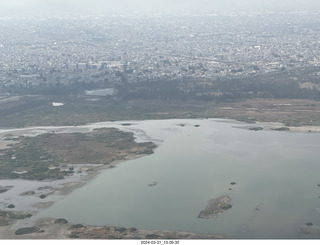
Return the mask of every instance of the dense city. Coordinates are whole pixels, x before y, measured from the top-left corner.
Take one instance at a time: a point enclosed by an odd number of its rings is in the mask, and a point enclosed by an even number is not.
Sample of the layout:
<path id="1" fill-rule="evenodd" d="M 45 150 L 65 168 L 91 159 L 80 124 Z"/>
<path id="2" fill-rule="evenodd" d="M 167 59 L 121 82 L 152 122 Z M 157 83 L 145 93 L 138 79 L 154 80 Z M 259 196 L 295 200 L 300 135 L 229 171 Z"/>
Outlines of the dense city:
<path id="1" fill-rule="evenodd" d="M 167 16 L 162 15 L 140 16 L 111 16 L 99 15 L 95 16 L 11 18 L 0 19 L 0 29 L 2 34 L 0 38 L 0 82 L 1 94 L 6 95 L 21 93 L 59 94 L 64 93 L 77 95 L 87 90 L 111 88 L 119 91 L 118 96 L 127 97 L 131 92 L 131 96 L 153 97 L 152 90 L 156 91 L 163 90 L 162 86 L 170 89 L 173 97 L 177 98 L 181 95 L 194 98 L 210 99 L 230 94 L 236 89 L 256 96 L 262 93 L 260 88 L 254 89 L 251 82 L 269 80 L 269 75 L 286 81 L 280 85 L 289 83 L 298 89 L 317 91 L 320 89 L 319 81 L 320 49 L 320 13 L 230 13 L 228 14 Z M 241 81 L 241 88 L 229 87 L 230 80 Z M 311 95 L 313 99 L 319 95 Z M 298 76 L 303 73 L 302 79 Z"/>

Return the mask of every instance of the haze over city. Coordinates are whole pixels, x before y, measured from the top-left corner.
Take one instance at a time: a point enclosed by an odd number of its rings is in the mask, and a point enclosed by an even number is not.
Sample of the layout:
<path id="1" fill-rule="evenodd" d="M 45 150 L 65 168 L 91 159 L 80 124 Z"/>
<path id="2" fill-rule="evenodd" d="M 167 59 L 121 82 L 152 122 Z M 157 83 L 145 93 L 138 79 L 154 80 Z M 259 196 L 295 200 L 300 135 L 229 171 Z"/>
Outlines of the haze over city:
<path id="1" fill-rule="evenodd" d="M 179 239 L 283 239 L 320 239 L 320 181 L 319 177 L 320 139 L 320 0 L 7 0 L 0 1 L 0 239 L 108 239 L 108 244 L 116 239 L 142 240 L 141 244 L 181 244 Z"/>
<path id="2" fill-rule="evenodd" d="M 170 1 L 172 0 L 123 0 L 113 1 L 109 0 L 105 1 L 101 0 L 70 0 L 66 1 L 62 0 L 49 0 L 45 1 L 39 0 L 31 0 L 27 1 L 19 0 L 14 0 L 10 1 L 1 1 L 0 6 L 0 16 L 7 16 L 53 15 L 62 14 L 91 13 L 101 12 L 99 13 L 126 14 L 145 14 L 156 13 L 173 14 L 208 13 L 237 11 L 320 11 L 320 2 L 316 0 L 271 0 L 267 1 L 261 0 L 178 0 Z"/>

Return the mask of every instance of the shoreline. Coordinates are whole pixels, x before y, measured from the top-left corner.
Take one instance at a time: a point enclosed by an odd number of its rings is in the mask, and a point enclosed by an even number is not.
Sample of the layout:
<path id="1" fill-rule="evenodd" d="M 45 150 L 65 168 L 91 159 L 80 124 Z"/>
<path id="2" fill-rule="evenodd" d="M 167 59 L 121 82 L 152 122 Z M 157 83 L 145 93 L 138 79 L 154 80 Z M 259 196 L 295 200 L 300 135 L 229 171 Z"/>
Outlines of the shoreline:
<path id="1" fill-rule="evenodd" d="M 311 126 L 313 125 L 307 126 L 286 126 L 282 123 L 278 122 L 257 122 L 252 124 L 243 123 L 247 125 L 246 126 L 242 126 L 236 127 L 242 129 L 256 131 L 281 131 L 295 133 L 320 133 L 320 126 Z"/>
<path id="2" fill-rule="evenodd" d="M 221 235 L 207 234 L 180 231 L 158 230 L 149 230 L 137 229 L 133 227 L 127 228 L 116 226 L 107 225 L 105 226 L 98 226 L 78 224 L 70 223 L 64 220 L 61 223 L 58 219 L 46 218 L 41 218 L 36 221 L 34 227 L 37 227 L 39 231 L 33 232 L 32 233 L 19 235 L 15 234 L 14 230 L 2 229 L 0 226 L 0 236 L 6 235 L 6 239 L 12 239 L 16 240 L 25 239 L 51 239 L 55 240 L 60 239 L 101 239 L 110 240 L 119 239 L 139 240 L 152 239 L 202 239 L 226 239 L 226 237 Z"/>
<path id="3" fill-rule="evenodd" d="M 103 171 L 116 167 L 118 164 L 145 156 L 147 155 L 134 155 L 136 156 L 131 156 L 124 160 L 117 160 L 108 165 L 102 165 L 96 166 L 88 164 L 84 166 L 79 166 L 79 168 L 87 166 L 94 171 L 85 172 L 86 174 L 80 174 L 76 171 L 71 178 L 67 178 L 59 183 L 55 183 L 52 188 L 54 191 L 43 200 L 34 198 L 34 202 L 32 203 L 33 215 L 30 219 L 22 220 L 16 220 L 8 226 L 0 226 L 0 239 L 23 239 L 27 238 L 58 239 L 65 239 L 69 238 L 65 234 L 72 224 L 68 225 L 64 225 L 60 227 L 53 223 L 54 219 L 50 218 L 44 219 L 36 216 L 43 210 L 49 207 L 77 189 L 88 183 L 94 179 Z M 89 124 L 88 125 L 75 127 L 35 127 L 15 130 L 13 129 L 0 131 L 0 134 L 2 141 L 5 134 L 14 132 L 16 134 L 21 135 L 30 134 L 34 135 L 46 132 L 51 132 L 51 130 L 60 130 L 56 133 L 73 132 L 89 132 L 96 128 L 100 128 L 100 125 Z M 252 127 L 263 126 L 263 131 L 272 131 L 272 128 L 284 127 L 283 123 L 258 122 L 253 124 L 242 123 L 235 127 L 248 130 Z M 19 236 L 14 234 L 16 229 L 24 227 L 30 227 L 34 225 L 39 225 L 47 230 L 47 232 Z M 307 133 L 311 131 L 313 133 L 320 132 L 320 126 L 303 126 L 299 127 L 287 127 L 291 130 L 287 132 L 298 133 Z M 33 189 L 27 189 L 24 191 L 38 191 L 42 187 L 43 192 L 51 188 L 44 189 L 50 185 L 51 181 L 41 181 L 15 180 L 17 181 L 36 182 L 40 185 L 36 185 Z M 103 127 L 115 127 L 121 130 L 133 132 L 135 134 L 136 129 L 131 129 L 120 125 L 124 123 L 120 121 L 118 125 L 111 123 Z M 187 232 L 184 234 L 194 234 L 194 236 L 199 238 L 209 236 L 213 236 L 210 238 L 225 238 L 225 237 L 213 235 L 203 235 Z M 102 226 L 85 226 L 89 229 L 100 229 Z M 219 119 L 210 119 L 218 122 L 219 122 Z M 1 182 L 5 182 L 8 180 L 0 180 L 0 186 Z M 16 211 L 9 209 L 5 209 L 5 211 Z M 239 121 L 230 120 L 231 123 Z M 190 119 L 194 121 L 198 119 Z M 156 141 L 157 145 L 160 141 Z M 165 231 L 157 231 L 161 233 Z M 142 233 L 147 235 L 147 232 Z"/>
<path id="4" fill-rule="evenodd" d="M 85 229 L 72 228 L 79 225 L 74 223 L 59 224 L 55 223 L 56 218 L 46 217 L 39 217 L 38 214 L 44 209 L 48 208 L 52 205 L 77 189 L 80 188 L 96 178 L 102 171 L 116 167 L 118 164 L 145 156 L 146 155 L 137 155 L 123 161 L 119 160 L 107 166 L 98 166 L 94 168 L 95 172 L 89 174 L 78 180 L 80 181 L 65 182 L 61 188 L 56 190 L 58 192 L 51 195 L 56 199 L 47 206 L 38 206 L 34 214 L 31 218 L 24 220 L 19 220 L 15 219 L 9 226 L 0 226 L 0 240 L 5 239 L 15 240 L 24 239 L 68 239 L 77 238 L 71 236 L 75 232 L 81 234 L 86 237 L 80 237 L 77 239 L 148 239 L 226 239 L 225 236 L 213 234 L 203 234 L 191 232 L 162 230 L 147 230 L 125 227 L 114 226 L 110 225 L 100 226 L 81 224 Z M 28 227 L 39 227 L 41 231 L 28 234 L 20 235 L 15 234 L 15 231 L 21 228 L 25 228 Z M 93 237 L 92 233 L 100 232 L 106 230 L 112 230 L 112 234 L 116 233 L 117 236 L 110 235 L 110 237 L 106 237 L 104 235 Z M 128 234 L 122 238 L 122 232 L 119 233 L 115 232 L 122 229 L 136 229 L 132 234 Z M 38 204 L 47 202 L 34 203 L 33 207 Z M 148 237 L 152 235 L 157 236 L 156 238 Z"/>
<path id="5" fill-rule="evenodd" d="M 61 228 L 55 228 L 52 230 L 60 230 L 60 236 L 51 237 L 51 236 L 45 233 L 39 233 L 37 237 L 35 234 L 31 235 L 23 235 L 23 236 L 14 234 L 15 230 L 20 228 L 36 226 L 46 227 L 46 229 L 51 230 L 51 229 L 48 225 L 52 223 L 56 219 L 47 217 L 45 218 L 38 216 L 41 211 L 48 208 L 74 191 L 78 189 L 92 181 L 100 174 L 108 169 L 114 168 L 119 164 L 128 161 L 140 158 L 146 155 L 138 155 L 136 156 L 132 156 L 125 160 L 118 160 L 108 165 L 96 166 L 90 166 L 94 171 L 89 173 L 84 176 L 79 176 L 77 181 L 72 180 L 72 181 L 65 180 L 61 187 L 54 187 L 54 192 L 49 196 L 51 201 L 47 201 L 35 200 L 31 205 L 33 209 L 31 218 L 25 219 L 13 219 L 9 225 L 5 226 L 0 226 L 0 239 L 23 239 L 27 238 L 48 239 L 46 238 L 54 239 L 52 238 L 61 239 L 67 239 L 67 236 L 63 235 L 62 231 L 64 231 L 68 228 L 66 225 L 65 229 Z M 49 182 L 34 181 L 26 180 L 32 182 L 39 182 L 45 184 L 44 188 Z M 15 212 L 15 210 L 6 209 L 1 211 Z M 93 228 L 95 227 L 98 228 L 101 226 L 87 226 Z M 34 191 L 42 187 L 37 187 L 39 188 L 30 191 Z M 26 213 L 26 210 L 20 212 Z M 54 231 L 50 231 L 50 233 Z"/>
<path id="6" fill-rule="evenodd" d="M 39 215 L 41 211 L 48 208 L 75 190 L 85 185 L 96 178 L 99 174 L 108 169 L 115 168 L 118 164 L 146 156 L 149 154 L 128 155 L 125 159 L 115 160 L 109 164 L 76 164 L 71 166 L 76 170 L 71 176 L 67 176 L 61 180 L 45 180 L 45 181 L 21 179 L 0 179 L 0 186 L 5 187 L 11 187 L 2 194 L 2 201 L 0 201 L 0 211 L 17 213 L 18 212 L 29 213 L 33 215 L 30 218 L 21 220 L 17 219 L 10 220 L 10 224 L 5 226 L 0 226 L 0 239 L 17 239 L 21 236 L 14 235 L 14 231 L 20 228 L 26 227 L 30 227 L 37 223 L 39 218 L 42 219 Z M 75 127 L 70 126 L 56 127 L 37 127 L 0 130 L 0 149 L 6 149 L 10 143 L 16 143 L 10 140 L 5 140 L 8 135 L 14 138 L 21 136 L 29 136 L 33 137 L 45 133 L 49 133 L 54 130 L 57 133 L 75 133 L 73 132 L 87 133 L 91 132 L 96 128 L 103 128 L 95 125 L 86 125 Z M 16 205 L 12 209 L 7 206 L 13 203 Z M 113 125 L 108 125 L 103 127 L 113 128 Z M 41 198 L 41 194 L 46 197 Z M 47 238 L 42 236 L 42 238 Z"/>

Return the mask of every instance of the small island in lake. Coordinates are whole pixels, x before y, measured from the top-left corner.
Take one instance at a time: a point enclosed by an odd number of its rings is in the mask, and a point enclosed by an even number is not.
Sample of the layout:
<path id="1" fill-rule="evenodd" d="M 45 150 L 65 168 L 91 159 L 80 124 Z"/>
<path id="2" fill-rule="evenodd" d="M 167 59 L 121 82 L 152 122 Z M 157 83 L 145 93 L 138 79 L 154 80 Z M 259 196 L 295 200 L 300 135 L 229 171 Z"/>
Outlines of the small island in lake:
<path id="1" fill-rule="evenodd" d="M 231 198 L 228 196 L 223 196 L 216 198 L 209 201 L 207 206 L 205 210 L 201 211 L 198 216 L 198 218 L 216 218 L 228 210 L 232 207 L 231 202 Z"/>

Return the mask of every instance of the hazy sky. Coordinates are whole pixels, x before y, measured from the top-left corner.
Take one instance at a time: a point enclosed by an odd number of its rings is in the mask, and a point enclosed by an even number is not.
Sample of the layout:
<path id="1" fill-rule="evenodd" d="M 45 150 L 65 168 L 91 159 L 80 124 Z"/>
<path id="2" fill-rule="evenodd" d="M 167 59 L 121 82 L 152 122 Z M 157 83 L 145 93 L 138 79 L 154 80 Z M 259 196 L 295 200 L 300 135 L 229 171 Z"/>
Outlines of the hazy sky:
<path id="1" fill-rule="evenodd" d="M 46 15 L 51 14 L 86 13 L 91 13 L 96 12 L 125 14 L 136 13 L 203 13 L 233 11 L 262 11 L 266 10 L 285 11 L 310 10 L 315 11 L 320 11 L 320 0 L 0 0 L 0 15 L 4 16 L 21 15 Z"/>

